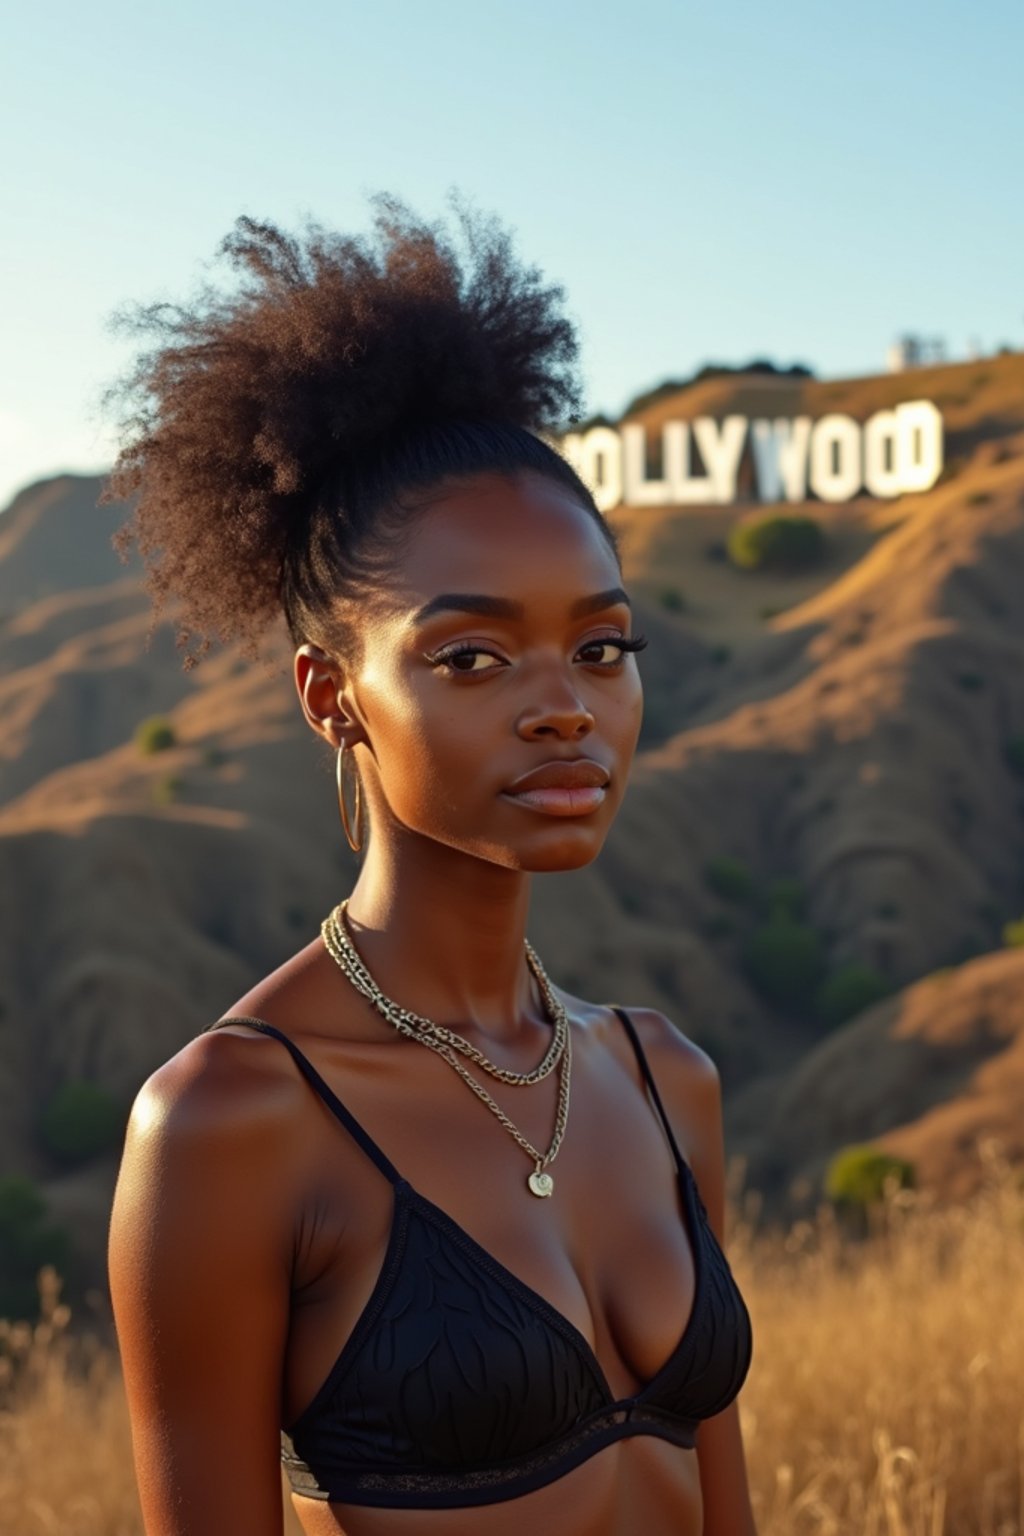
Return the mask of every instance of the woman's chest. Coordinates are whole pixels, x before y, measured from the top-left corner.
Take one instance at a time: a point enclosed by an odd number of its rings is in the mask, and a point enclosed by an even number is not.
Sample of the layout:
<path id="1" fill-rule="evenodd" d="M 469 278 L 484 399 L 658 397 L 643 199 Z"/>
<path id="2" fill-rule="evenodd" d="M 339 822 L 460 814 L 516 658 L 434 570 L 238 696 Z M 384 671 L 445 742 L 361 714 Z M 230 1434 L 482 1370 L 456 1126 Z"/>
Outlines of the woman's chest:
<path id="1" fill-rule="evenodd" d="M 530 1161 L 475 1104 L 452 1103 L 442 1129 L 409 1109 L 387 1150 L 410 1192 L 396 1194 L 377 1170 L 322 1149 L 316 1182 L 307 1195 L 297 1237 L 294 1293 L 284 1388 L 284 1423 L 292 1423 L 308 1407 L 354 1342 L 369 1338 L 368 1320 L 377 1326 L 376 1348 L 370 1352 L 378 1388 L 385 1377 L 400 1392 L 406 1362 L 430 1354 L 479 1386 L 489 1372 L 510 1381 L 525 1372 L 537 1387 L 536 1362 L 557 1343 L 569 1347 L 614 1398 L 630 1397 L 659 1373 L 684 1333 L 695 1302 L 695 1209 L 687 1203 L 662 1133 L 641 1101 L 639 1114 L 594 1092 L 580 1104 L 553 1169 L 555 1192 L 548 1200 L 533 1196 L 526 1185 Z"/>

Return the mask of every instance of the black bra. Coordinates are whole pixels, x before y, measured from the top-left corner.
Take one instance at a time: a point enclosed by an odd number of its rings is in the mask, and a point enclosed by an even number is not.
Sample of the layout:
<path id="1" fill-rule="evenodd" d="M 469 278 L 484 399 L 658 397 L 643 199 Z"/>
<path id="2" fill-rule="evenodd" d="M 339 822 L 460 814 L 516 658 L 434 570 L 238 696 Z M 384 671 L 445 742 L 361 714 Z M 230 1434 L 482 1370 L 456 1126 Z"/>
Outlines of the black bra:
<path id="1" fill-rule="evenodd" d="M 699 1422 L 720 1412 L 736 1397 L 749 1369 L 753 1345 L 749 1315 L 709 1221 L 692 1173 L 678 1148 L 634 1027 L 618 1007 L 676 1160 L 696 1275 L 694 1302 L 681 1339 L 658 1373 L 634 1396 L 616 1400 L 590 1344 L 571 1322 L 482 1248 L 456 1222 L 404 1180 L 295 1044 L 272 1025 L 244 1016 L 224 1017 L 201 1032 L 239 1021 L 281 1040 L 311 1085 L 394 1187 L 394 1212 L 386 1255 L 372 1295 L 335 1363 L 310 1404 L 281 1437 L 281 1458 L 294 1492 L 308 1497 L 378 1507 L 443 1508 L 479 1505 L 513 1498 L 548 1484 L 615 1441 L 644 1433 L 693 1449 Z"/>

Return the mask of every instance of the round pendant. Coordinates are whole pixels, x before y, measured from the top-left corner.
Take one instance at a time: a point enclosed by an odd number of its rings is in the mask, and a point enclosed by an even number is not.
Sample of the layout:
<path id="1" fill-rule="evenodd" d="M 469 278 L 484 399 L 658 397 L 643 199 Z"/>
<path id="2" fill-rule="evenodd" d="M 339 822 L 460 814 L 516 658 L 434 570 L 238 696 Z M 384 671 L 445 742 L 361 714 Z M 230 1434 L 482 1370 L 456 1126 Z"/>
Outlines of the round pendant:
<path id="1" fill-rule="evenodd" d="M 545 1171 L 534 1171 L 528 1177 L 528 1187 L 534 1195 L 542 1198 L 551 1196 L 554 1186 L 552 1176 Z"/>

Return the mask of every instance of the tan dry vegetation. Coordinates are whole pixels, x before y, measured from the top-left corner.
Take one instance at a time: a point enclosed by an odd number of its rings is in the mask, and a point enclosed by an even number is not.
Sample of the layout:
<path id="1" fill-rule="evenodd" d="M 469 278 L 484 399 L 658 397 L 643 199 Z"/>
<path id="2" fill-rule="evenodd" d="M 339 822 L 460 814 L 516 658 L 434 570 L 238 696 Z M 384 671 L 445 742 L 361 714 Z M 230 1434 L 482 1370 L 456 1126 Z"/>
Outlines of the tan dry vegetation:
<path id="1" fill-rule="evenodd" d="M 1024 1531 L 1024 1409 L 1020 1381 L 1024 1334 L 1020 1279 L 1024 1258 L 1024 1185 L 991 1143 L 985 1153 L 985 1178 L 969 1205 L 937 1207 L 929 1195 L 890 1192 L 866 1242 L 850 1236 L 828 1206 L 786 1231 L 759 1229 L 755 1200 L 730 1209 L 730 1262 L 752 1310 L 755 1358 L 740 1403 L 759 1536 L 1021 1536 Z M 47 1279 L 40 1324 L 0 1324 L 0 1531 L 30 1536 L 141 1536 L 123 1395 L 114 1357 L 68 1333 L 68 1316 Z M 285 1498 L 287 1536 L 299 1533 Z"/>

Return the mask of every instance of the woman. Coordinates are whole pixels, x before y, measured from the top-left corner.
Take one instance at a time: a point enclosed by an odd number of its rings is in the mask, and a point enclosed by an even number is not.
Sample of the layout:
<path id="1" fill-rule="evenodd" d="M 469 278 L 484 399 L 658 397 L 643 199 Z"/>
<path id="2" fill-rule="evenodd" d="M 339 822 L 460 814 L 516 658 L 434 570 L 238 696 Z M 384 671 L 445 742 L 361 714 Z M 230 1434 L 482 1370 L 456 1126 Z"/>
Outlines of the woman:
<path id="1" fill-rule="evenodd" d="M 379 196 L 373 238 L 342 238 L 311 227 L 305 244 L 243 217 L 224 246 L 244 278 L 228 295 L 205 290 L 193 308 L 142 312 L 162 336 L 129 378 L 130 434 L 105 494 L 139 497 L 129 535 L 148 553 L 153 594 L 179 593 L 187 625 L 247 644 L 283 609 L 295 650 L 294 678 L 305 720 L 336 757 L 341 821 L 362 862 L 354 887 L 314 938 L 150 1077 L 134 1105 L 112 1216 L 109 1268 L 148 1536 L 276 1536 L 281 1530 L 278 1449 L 308 1535 L 509 1536 L 749 1536 L 754 1531 L 735 1399 L 750 1362 L 749 1318 L 721 1251 L 724 1194 L 719 1079 L 710 1058 L 655 1011 L 590 1004 L 557 988 L 525 941 L 531 874 L 582 867 L 599 853 L 624 791 L 641 719 L 638 649 L 614 539 L 584 483 L 539 433 L 578 412 L 575 331 L 559 310 L 563 292 L 517 264 L 506 233 L 459 207 L 466 252 L 392 198 Z"/>

